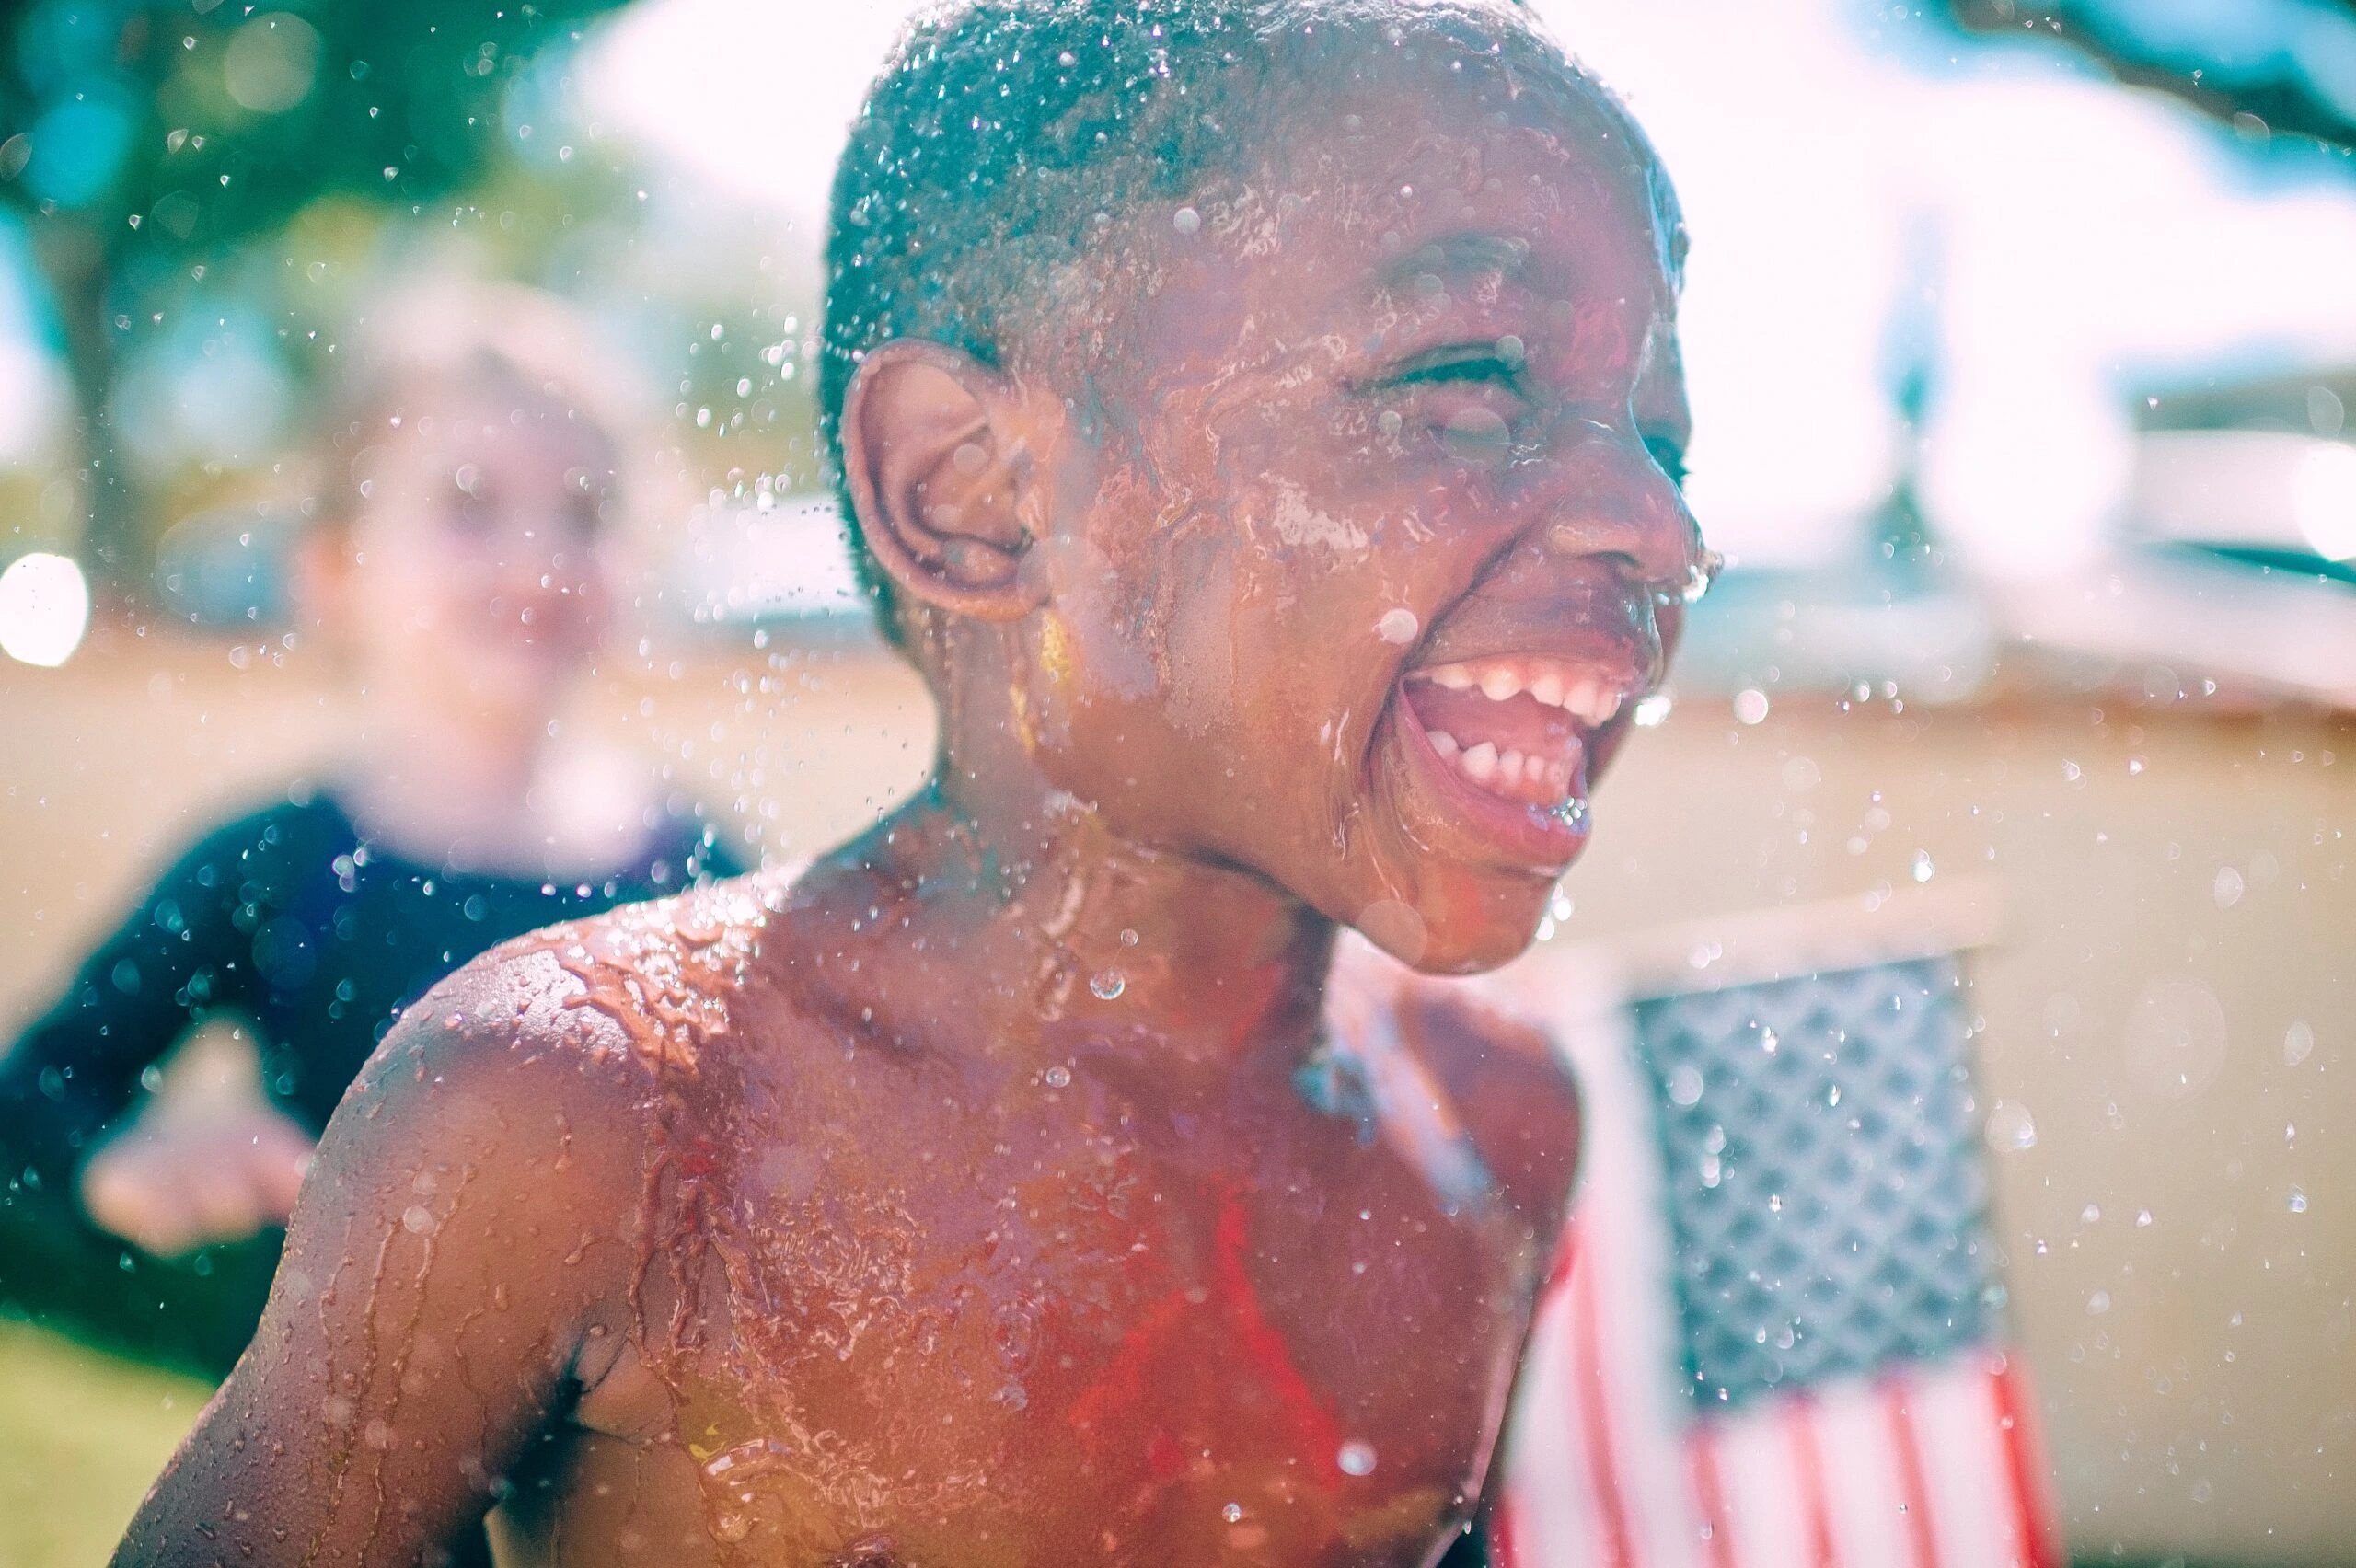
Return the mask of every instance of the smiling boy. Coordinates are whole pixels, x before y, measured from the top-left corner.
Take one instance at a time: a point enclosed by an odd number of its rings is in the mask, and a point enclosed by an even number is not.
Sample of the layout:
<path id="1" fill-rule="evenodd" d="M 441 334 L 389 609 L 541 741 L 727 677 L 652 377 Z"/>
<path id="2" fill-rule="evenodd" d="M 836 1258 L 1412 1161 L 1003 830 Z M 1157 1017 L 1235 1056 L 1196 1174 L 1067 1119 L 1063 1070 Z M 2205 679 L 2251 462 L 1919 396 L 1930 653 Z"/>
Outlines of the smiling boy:
<path id="1" fill-rule="evenodd" d="M 1429 974 L 1477 972 L 1519 953 L 1587 835 L 1587 791 L 1660 671 L 1703 553 L 1675 482 L 1686 421 L 1672 320 L 1680 236 L 1666 179 L 1627 116 L 1509 4 L 1004 0 L 951 7 L 918 28 L 876 85 L 837 179 L 823 402 L 884 620 L 941 698 L 942 750 L 932 787 L 791 882 L 756 880 L 544 934 L 472 965 L 410 1016 L 339 1111 L 305 1193 L 265 1329 L 133 1527 L 121 1562 L 428 1561 L 487 1510 L 502 1560 L 814 1564 L 1425 1563 L 1474 1511 L 1576 1157 L 1576 1103 L 1540 1043 L 1426 987 L 1328 982 L 1344 925 Z"/>

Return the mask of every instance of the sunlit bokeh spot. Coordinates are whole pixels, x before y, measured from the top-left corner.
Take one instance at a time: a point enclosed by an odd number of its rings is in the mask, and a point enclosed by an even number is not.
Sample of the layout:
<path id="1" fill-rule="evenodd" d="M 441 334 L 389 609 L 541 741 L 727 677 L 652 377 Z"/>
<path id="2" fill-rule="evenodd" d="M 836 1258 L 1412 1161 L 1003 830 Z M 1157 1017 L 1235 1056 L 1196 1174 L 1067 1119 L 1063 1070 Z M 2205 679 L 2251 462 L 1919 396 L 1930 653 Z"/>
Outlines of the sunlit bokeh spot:
<path id="1" fill-rule="evenodd" d="M 260 113 L 280 113 L 295 107 L 310 93 L 321 49 L 318 31 L 298 17 L 283 13 L 261 16 L 244 25 L 231 39 L 224 61 L 225 86 L 231 98 L 243 107 Z"/>
<path id="2" fill-rule="evenodd" d="M 2320 555 L 2338 561 L 2356 558 L 2356 445 L 2331 443 L 2316 444 L 2303 458 L 2293 479 L 2293 511 L 2302 534 Z"/>
<path id="3" fill-rule="evenodd" d="M 84 574 L 74 559 L 58 555 L 34 551 L 19 558 L 0 574 L 0 651 L 20 663 L 45 667 L 61 666 L 79 647 L 88 622 L 90 598 Z"/>

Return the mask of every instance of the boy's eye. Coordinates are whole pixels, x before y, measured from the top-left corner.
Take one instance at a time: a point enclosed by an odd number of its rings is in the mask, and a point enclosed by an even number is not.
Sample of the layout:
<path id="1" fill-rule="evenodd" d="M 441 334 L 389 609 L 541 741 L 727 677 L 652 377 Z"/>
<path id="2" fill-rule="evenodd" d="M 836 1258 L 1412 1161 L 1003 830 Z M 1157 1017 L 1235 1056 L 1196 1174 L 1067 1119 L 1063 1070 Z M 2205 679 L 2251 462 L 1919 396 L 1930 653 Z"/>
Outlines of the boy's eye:
<path id="1" fill-rule="evenodd" d="M 1445 349 L 1413 359 L 1389 379 L 1393 386 L 1461 383 L 1488 383 L 1511 384 L 1519 378 L 1522 368 L 1521 359 L 1501 352 L 1494 343 Z"/>
<path id="2" fill-rule="evenodd" d="M 1688 475 L 1683 448 L 1669 437 L 1647 435 L 1643 438 L 1645 446 L 1652 460 L 1671 481 L 1681 489 Z"/>

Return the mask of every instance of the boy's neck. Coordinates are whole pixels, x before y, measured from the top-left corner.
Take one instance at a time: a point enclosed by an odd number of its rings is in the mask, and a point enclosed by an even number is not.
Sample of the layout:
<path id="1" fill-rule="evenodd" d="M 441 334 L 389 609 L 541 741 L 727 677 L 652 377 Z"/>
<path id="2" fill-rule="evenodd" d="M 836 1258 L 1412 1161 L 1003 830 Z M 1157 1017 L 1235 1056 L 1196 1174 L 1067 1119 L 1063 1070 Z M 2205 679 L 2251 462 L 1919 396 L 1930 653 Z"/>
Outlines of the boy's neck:
<path id="1" fill-rule="evenodd" d="M 814 882 L 825 918 L 845 934 L 855 920 L 867 930 L 878 961 L 907 960 L 914 990 L 930 994 L 905 1020 L 949 1009 L 979 1030 L 993 1050 L 1055 1055 L 1076 1025 L 1106 1043 L 1132 1040 L 1218 1066 L 1312 1026 L 1333 949 L 1333 925 L 1251 872 L 1120 840 L 1093 812 L 1052 789 L 977 795 L 936 784 L 836 857 Z"/>

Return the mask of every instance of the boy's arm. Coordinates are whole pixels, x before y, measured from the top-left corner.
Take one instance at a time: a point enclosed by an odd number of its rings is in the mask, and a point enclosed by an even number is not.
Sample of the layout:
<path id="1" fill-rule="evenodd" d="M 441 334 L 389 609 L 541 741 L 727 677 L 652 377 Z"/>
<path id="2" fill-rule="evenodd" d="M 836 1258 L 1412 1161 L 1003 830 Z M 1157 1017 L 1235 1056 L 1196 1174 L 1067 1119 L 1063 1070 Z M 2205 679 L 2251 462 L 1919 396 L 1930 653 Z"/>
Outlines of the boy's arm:
<path id="1" fill-rule="evenodd" d="M 388 1037 L 331 1120 L 299 1203 L 261 1330 L 142 1507 L 116 1556 L 116 1563 L 433 1562 L 497 1501 L 508 1467 L 571 1398 L 574 1356 L 595 1331 L 624 1335 L 644 1138 L 636 1109 L 649 1081 L 625 1051 L 585 1040 L 604 1020 L 550 1001 L 576 987 L 544 953 L 483 959 L 429 995 Z"/>

